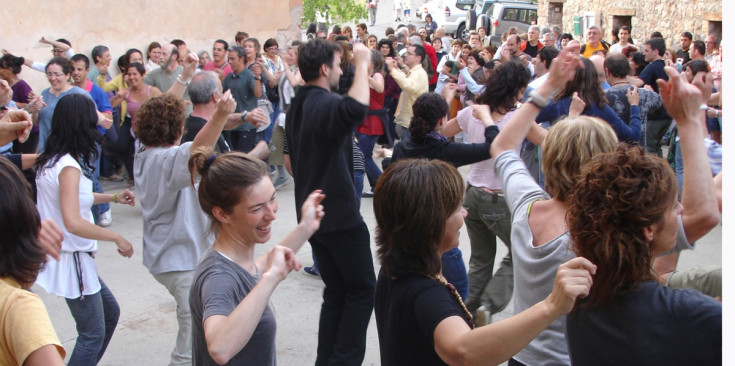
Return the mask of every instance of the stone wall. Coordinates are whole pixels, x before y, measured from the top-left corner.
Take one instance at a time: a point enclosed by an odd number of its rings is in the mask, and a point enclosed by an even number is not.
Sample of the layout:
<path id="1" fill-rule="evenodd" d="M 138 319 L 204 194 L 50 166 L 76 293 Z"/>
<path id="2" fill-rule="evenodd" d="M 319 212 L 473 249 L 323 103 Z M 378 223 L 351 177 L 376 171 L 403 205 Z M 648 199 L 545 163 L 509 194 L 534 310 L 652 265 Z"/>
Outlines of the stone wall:
<path id="1" fill-rule="evenodd" d="M 545 25 L 560 25 L 564 33 L 574 34 L 574 17 L 590 16 L 603 30 L 605 41 L 611 41 L 610 33 L 616 20 L 624 20 L 630 16 L 630 25 L 632 29 L 632 36 L 636 44 L 640 44 L 647 39 L 649 34 L 654 31 L 660 31 L 664 36 L 669 47 L 675 48 L 679 46 L 680 34 L 685 31 L 691 32 L 695 40 L 699 39 L 703 40 L 710 31 L 710 27 L 721 32 L 722 12 L 722 5 L 720 0 L 695 0 L 691 1 L 667 0 L 539 0 L 538 19 L 538 24 Z M 586 32 L 582 29 L 581 35 L 574 37 L 582 42 Z"/>
<path id="2" fill-rule="evenodd" d="M 221 38 L 232 44 L 237 31 L 244 31 L 263 42 L 269 38 L 277 38 L 280 47 L 295 39 L 300 39 L 300 24 L 302 9 L 302 0 L 259 1 L 251 0 L 244 1 L 220 0 L 205 1 L 145 0 L 129 0 L 122 2 L 71 0 L 29 0 L 20 5 L 12 7 L 12 14 L 6 8 L 3 26 L 3 34 L 0 47 L 18 56 L 28 57 L 38 61 L 47 61 L 52 57 L 51 46 L 37 42 L 43 36 L 54 39 L 65 38 L 71 42 L 74 50 L 89 57 L 93 47 L 102 43 L 110 48 L 114 66 L 118 57 L 130 48 L 139 48 L 144 54 L 149 42 L 156 41 L 163 44 L 177 38 L 184 40 L 191 51 L 206 50 L 211 54 L 213 40 Z M 37 93 L 49 86 L 44 74 L 24 67 L 20 77 L 27 81 Z M 113 66 L 113 74 L 118 68 Z"/>

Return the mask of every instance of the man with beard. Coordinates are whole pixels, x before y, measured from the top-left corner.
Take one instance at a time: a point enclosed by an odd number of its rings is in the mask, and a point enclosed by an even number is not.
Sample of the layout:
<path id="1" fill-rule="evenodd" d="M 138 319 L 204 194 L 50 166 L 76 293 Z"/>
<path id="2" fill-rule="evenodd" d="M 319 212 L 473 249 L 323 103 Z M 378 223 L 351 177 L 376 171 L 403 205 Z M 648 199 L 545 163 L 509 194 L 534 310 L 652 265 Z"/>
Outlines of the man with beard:
<path id="1" fill-rule="evenodd" d="M 162 47 L 161 53 L 165 62 L 160 68 L 152 70 L 146 74 L 143 80 L 145 84 L 156 87 L 162 91 L 168 91 L 175 82 L 186 86 L 189 82 L 182 81 L 179 77 L 183 70 L 183 67 L 179 65 L 180 54 L 176 46 L 172 44 L 167 44 Z M 188 92 L 185 92 L 183 96 L 185 101 L 189 102 L 190 100 Z M 187 103 L 187 113 L 191 113 L 192 108 L 191 103 Z"/>
<path id="2" fill-rule="evenodd" d="M 298 59 L 299 68 L 306 85 L 300 88 L 291 105 L 286 117 L 287 144 L 295 185 L 296 207 L 300 208 L 310 193 L 319 188 L 327 196 L 322 203 L 326 214 L 318 230 L 309 240 L 325 285 L 319 325 L 316 365 L 362 365 L 366 348 L 366 332 L 373 306 L 374 290 L 376 282 L 370 245 L 370 235 L 359 210 L 359 201 L 353 185 L 353 133 L 357 125 L 363 122 L 367 114 L 370 95 L 368 84 L 368 66 L 371 56 L 370 50 L 358 42 L 353 47 L 353 60 L 355 67 L 353 82 L 345 97 L 331 92 L 338 84 L 342 71 L 340 67 L 341 48 L 332 42 L 316 39 L 306 44 Z M 301 211 L 297 208 L 297 219 L 301 221 Z"/>

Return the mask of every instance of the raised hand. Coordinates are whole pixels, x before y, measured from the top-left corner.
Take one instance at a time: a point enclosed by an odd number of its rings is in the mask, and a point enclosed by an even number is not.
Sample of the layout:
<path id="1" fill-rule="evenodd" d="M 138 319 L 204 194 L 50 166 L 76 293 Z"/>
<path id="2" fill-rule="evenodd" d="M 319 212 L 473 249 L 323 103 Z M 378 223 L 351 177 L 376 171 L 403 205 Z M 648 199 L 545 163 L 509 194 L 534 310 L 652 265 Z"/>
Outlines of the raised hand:
<path id="1" fill-rule="evenodd" d="M 660 79 L 657 82 L 664 106 L 671 117 L 675 119 L 678 124 L 698 121 L 700 110 L 699 108 L 702 103 L 702 94 L 700 90 L 697 86 L 687 83 L 684 74 L 680 75 L 676 69 L 672 67 L 665 67 L 664 71 L 670 76 L 668 81 Z"/>
<path id="2" fill-rule="evenodd" d="M 572 96 L 571 104 L 570 105 L 568 117 L 575 118 L 582 114 L 583 111 L 586 105 L 584 101 L 580 98 L 579 97 L 577 92 L 574 92 Z"/>
<path id="3" fill-rule="evenodd" d="M 268 251 L 266 259 L 266 267 L 264 272 L 264 276 L 274 276 L 279 282 L 285 279 L 289 272 L 300 267 L 300 261 L 295 256 L 291 249 L 278 245 L 276 245 Z"/>
<path id="4" fill-rule="evenodd" d="M 302 225 L 312 233 L 316 231 L 320 226 L 320 222 L 324 215 L 324 207 L 320 204 L 325 197 L 326 197 L 321 190 L 314 190 L 307 198 L 303 204 L 301 211 L 302 215 L 299 225 Z"/>
<path id="5" fill-rule="evenodd" d="M 226 120 L 227 116 L 235 111 L 237 104 L 231 94 L 230 90 L 227 90 L 218 101 L 215 112 L 213 118 L 217 118 L 221 120 Z"/>

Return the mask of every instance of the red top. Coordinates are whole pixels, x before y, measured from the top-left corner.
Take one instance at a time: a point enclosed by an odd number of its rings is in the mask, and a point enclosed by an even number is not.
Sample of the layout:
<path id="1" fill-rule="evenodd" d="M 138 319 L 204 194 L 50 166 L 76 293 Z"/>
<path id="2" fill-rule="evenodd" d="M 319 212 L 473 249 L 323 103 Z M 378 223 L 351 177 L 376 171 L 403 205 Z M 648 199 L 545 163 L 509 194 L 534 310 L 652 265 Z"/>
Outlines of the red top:
<path id="1" fill-rule="evenodd" d="M 384 130 L 382 122 L 378 116 L 374 115 L 367 115 L 364 122 L 357 127 L 357 132 L 367 135 L 384 135 Z M 384 105 L 384 92 L 379 93 L 370 87 L 369 111 L 383 109 Z"/>

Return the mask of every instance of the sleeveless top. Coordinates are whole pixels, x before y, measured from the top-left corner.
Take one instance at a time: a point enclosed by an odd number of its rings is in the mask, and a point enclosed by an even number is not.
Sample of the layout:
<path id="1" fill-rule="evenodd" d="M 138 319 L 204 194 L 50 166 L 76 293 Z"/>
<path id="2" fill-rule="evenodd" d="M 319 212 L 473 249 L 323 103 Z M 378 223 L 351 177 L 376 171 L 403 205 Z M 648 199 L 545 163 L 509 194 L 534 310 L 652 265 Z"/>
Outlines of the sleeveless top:
<path id="1" fill-rule="evenodd" d="M 127 111 L 129 116 L 131 116 L 131 129 L 136 124 L 137 118 L 135 114 L 138 109 L 144 102 L 150 98 L 150 85 L 146 85 L 145 90 L 145 98 L 142 102 L 138 102 L 131 99 L 129 93 L 125 100 L 127 101 Z"/>

